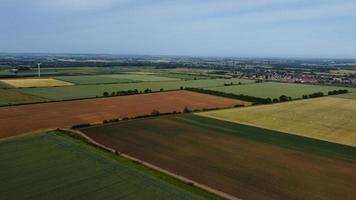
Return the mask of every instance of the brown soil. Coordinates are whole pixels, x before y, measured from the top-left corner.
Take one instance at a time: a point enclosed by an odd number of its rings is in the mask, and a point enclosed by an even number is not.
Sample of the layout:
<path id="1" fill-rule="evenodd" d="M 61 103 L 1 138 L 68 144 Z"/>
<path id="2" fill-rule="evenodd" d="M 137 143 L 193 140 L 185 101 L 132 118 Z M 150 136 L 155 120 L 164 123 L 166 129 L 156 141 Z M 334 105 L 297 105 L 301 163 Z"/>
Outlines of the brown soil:
<path id="1" fill-rule="evenodd" d="M 5 137 L 12 136 L 41 129 L 67 127 L 77 124 L 100 122 L 104 120 L 116 118 L 131 117 L 148 114 L 155 110 L 162 112 L 182 111 L 186 106 L 190 109 L 215 108 L 231 107 L 237 104 L 244 104 L 245 102 L 241 101 L 186 91 L 174 91 L 172 92 L 167 92 L 147 94 L 106 98 L 82 100 L 50 103 L 27 105 L 0 108 L 0 138 Z"/>
<path id="2" fill-rule="evenodd" d="M 172 116 L 128 121 L 111 125 L 86 128 L 81 131 L 100 143 L 136 158 L 150 163 L 173 173 L 242 199 L 353 199 L 356 194 L 354 187 L 356 183 L 356 162 L 334 159 L 260 142 L 225 134 L 218 131 L 186 123 L 184 117 Z"/>

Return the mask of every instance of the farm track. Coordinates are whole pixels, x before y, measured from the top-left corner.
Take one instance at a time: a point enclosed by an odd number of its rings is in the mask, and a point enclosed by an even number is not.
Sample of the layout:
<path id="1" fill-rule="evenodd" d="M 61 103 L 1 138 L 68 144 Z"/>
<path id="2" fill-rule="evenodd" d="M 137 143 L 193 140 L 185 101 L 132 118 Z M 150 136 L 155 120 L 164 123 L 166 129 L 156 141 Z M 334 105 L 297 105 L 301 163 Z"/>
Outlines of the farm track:
<path id="1" fill-rule="evenodd" d="M 134 157 L 129 155 L 122 152 L 118 152 L 114 149 L 104 145 L 104 144 L 99 143 L 84 133 L 80 131 L 68 130 L 65 131 L 69 131 L 74 132 L 82 137 L 92 144 L 99 147 L 104 149 L 113 153 L 118 153 L 123 157 L 129 160 L 140 163 L 141 164 L 152 169 L 173 177 L 188 184 L 193 184 L 194 186 L 214 194 L 227 199 L 236 200 L 241 200 L 238 198 L 230 195 L 221 191 L 214 189 L 203 184 L 201 184 L 197 182 L 183 176 L 176 174 L 164 169 L 143 160 Z"/>

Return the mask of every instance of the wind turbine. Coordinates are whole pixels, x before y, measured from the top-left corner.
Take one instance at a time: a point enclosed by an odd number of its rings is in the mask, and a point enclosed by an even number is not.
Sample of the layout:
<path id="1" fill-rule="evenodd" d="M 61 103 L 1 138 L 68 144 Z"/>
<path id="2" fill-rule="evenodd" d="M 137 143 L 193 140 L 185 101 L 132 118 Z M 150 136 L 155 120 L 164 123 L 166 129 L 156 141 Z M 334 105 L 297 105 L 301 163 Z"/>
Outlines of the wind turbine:
<path id="1" fill-rule="evenodd" d="M 38 65 L 38 77 L 41 77 L 41 63 L 36 64 Z"/>

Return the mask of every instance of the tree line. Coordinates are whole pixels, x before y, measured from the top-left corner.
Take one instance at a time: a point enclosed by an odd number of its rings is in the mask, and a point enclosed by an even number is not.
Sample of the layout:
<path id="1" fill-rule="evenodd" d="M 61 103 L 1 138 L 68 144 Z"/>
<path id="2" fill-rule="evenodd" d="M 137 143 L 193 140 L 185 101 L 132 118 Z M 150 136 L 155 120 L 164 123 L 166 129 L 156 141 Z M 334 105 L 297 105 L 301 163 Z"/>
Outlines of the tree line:
<path id="1" fill-rule="evenodd" d="M 239 94 L 227 93 L 219 91 L 210 90 L 199 88 L 185 88 L 185 90 L 207 94 L 218 96 L 225 97 L 229 98 L 242 100 L 252 102 L 255 104 L 268 104 L 272 103 L 272 99 L 270 98 L 262 98 L 251 96 Z"/>
<path id="2" fill-rule="evenodd" d="M 105 97 L 114 96 L 122 96 L 133 95 L 145 93 L 150 93 L 154 92 L 151 90 L 153 89 L 147 88 L 143 91 L 139 91 L 136 89 L 132 90 L 122 91 L 110 92 L 112 93 L 106 92 L 108 91 L 103 92 L 103 96 Z M 158 91 L 162 92 L 165 90 L 162 88 Z"/>
<path id="3" fill-rule="evenodd" d="M 324 93 L 322 92 L 315 92 L 317 93 L 313 93 L 308 95 L 303 95 L 302 98 L 305 99 L 312 98 L 323 97 L 324 95 Z M 334 95 L 345 94 L 349 92 L 347 89 L 339 89 L 341 90 L 337 90 L 329 91 L 328 93 L 329 97 L 331 95 Z"/>

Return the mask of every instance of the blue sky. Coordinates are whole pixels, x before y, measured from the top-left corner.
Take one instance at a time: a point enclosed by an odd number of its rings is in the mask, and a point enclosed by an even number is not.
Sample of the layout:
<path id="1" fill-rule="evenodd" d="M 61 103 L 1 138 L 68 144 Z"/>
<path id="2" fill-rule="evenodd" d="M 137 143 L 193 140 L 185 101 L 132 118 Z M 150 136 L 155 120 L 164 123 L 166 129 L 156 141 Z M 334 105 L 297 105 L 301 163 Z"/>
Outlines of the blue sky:
<path id="1" fill-rule="evenodd" d="M 0 0 L 0 52 L 84 53 L 142 54 L 163 55 L 220 56 L 254 57 L 321 57 L 356 58 L 356 0 L 182 0 L 176 1 L 158 0 Z"/>

